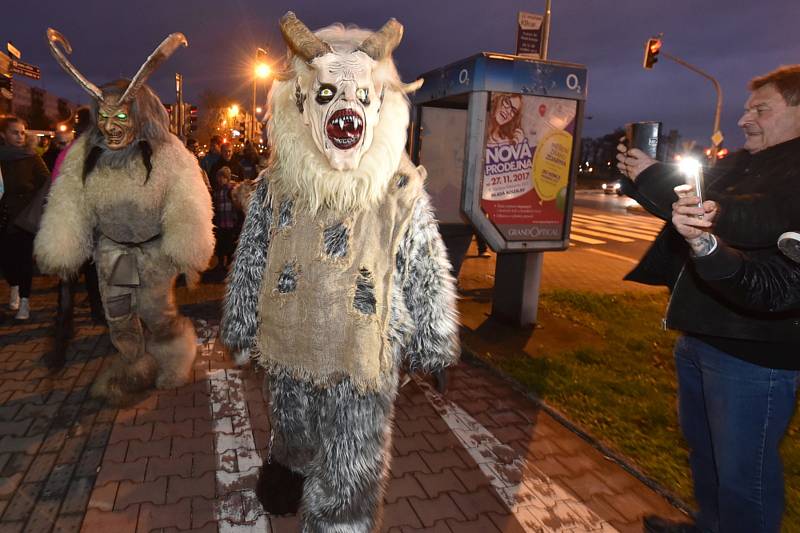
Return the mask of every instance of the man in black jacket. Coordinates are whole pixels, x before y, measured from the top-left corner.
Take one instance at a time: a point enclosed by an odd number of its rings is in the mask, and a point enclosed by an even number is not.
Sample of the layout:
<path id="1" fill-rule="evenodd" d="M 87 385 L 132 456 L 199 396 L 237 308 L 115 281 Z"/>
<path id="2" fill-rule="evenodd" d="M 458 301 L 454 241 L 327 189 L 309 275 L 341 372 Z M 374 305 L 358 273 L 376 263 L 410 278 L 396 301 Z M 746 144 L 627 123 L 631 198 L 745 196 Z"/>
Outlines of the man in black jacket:
<path id="1" fill-rule="evenodd" d="M 666 285 L 672 289 L 664 326 L 683 332 L 675 347 L 681 427 L 690 448 L 690 460 L 698 506 L 697 529 L 704 531 L 779 532 L 784 503 L 782 467 L 778 447 L 793 413 L 800 371 L 800 310 L 771 313 L 750 309 L 727 291 L 704 281 L 690 255 L 704 255 L 711 250 L 689 247 L 672 226 L 667 226 L 637 267 L 626 278 L 645 283 Z M 800 65 L 781 68 L 750 82 L 751 94 L 739 123 L 746 136 L 744 149 L 708 171 L 704 196 L 719 207 L 713 218 L 713 232 L 734 250 L 745 251 L 755 260 L 768 260 L 779 253 L 775 244 L 781 234 L 800 225 Z M 618 167 L 629 179 L 623 181 L 623 190 L 654 214 L 668 221 L 676 196 L 673 188 L 686 180 L 674 166 L 653 161 L 642 152 L 619 145 Z M 763 287 L 753 286 L 753 292 L 763 291 Z"/>

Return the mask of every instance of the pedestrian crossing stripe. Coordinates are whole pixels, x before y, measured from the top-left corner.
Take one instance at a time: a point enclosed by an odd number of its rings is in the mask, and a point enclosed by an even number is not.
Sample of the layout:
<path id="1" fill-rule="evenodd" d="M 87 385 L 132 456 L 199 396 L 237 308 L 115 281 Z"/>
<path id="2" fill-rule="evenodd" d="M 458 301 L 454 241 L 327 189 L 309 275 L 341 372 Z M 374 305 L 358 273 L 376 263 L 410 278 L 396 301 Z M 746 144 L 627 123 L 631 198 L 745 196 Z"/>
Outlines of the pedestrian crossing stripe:
<path id="1" fill-rule="evenodd" d="M 632 237 L 635 239 L 643 240 L 651 242 L 654 241 L 657 234 L 643 231 L 632 231 L 628 230 L 612 229 L 606 226 L 591 224 L 587 224 L 573 221 L 573 229 L 576 225 L 580 228 L 584 228 L 591 230 L 596 230 L 605 232 L 614 235 L 619 235 L 625 237 Z"/>
<path id="2" fill-rule="evenodd" d="M 650 231 L 657 234 L 662 229 L 664 222 L 659 219 L 654 218 L 649 220 L 636 220 L 627 216 L 591 215 L 573 214 L 573 219 L 578 219 L 582 221 L 608 224 L 608 223 L 625 228 L 630 229 L 635 227 L 646 231 Z M 643 217 L 636 217 L 641 219 Z"/>
<path id="3" fill-rule="evenodd" d="M 607 244 L 607 241 L 629 243 L 638 240 L 649 242 L 653 242 L 665 223 L 659 219 L 633 215 L 616 216 L 600 214 L 592 215 L 573 213 L 570 237 L 570 241 L 592 245 Z"/>
<path id="4" fill-rule="evenodd" d="M 587 237 L 583 237 L 579 235 L 575 235 L 574 230 L 570 235 L 570 241 L 575 241 L 580 242 L 586 244 L 604 244 L 607 242 L 600 240 Z"/>
<path id="5" fill-rule="evenodd" d="M 582 227 L 576 227 L 573 223 L 572 232 L 577 232 L 583 235 L 587 235 L 595 237 L 601 237 L 612 241 L 626 243 L 634 242 L 636 240 L 631 238 L 625 237 L 616 236 L 605 230 L 605 228 L 601 228 L 604 232 L 593 231 L 590 229 L 586 229 Z"/>

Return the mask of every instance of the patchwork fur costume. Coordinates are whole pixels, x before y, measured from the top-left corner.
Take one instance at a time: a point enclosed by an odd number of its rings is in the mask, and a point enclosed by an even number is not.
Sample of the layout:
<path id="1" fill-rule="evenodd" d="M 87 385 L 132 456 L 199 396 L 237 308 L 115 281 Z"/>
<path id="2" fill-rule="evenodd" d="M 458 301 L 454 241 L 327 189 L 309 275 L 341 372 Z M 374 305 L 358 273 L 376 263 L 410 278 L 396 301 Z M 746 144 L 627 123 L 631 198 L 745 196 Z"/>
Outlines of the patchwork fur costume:
<path id="1" fill-rule="evenodd" d="M 123 168 L 98 165 L 83 179 L 89 136 L 84 134 L 71 147 L 61 166 L 59 176 L 52 186 L 35 245 L 36 261 L 44 271 L 67 277 L 75 274 L 87 258 L 93 256 L 98 269 L 100 289 L 112 343 L 120 353 L 92 384 L 91 393 L 115 404 L 127 404 L 138 392 L 154 385 L 162 389 L 180 386 L 188 380 L 196 353 L 196 337 L 192 323 L 178 313 L 172 291 L 177 273 L 184 272 L 190 277 L 205 269 L 213 252 L 212 207 L 197 161 L 174 135 L 154 148 L 150 161 L 152 168 L 149 173 L 141 157 L 132 157 Z M 119 277 L 123 264 L 133 268 L 123 274 L 127 281 L 115 282 L 114 276 Z"/>
<path id="2" fill-rule="evenodd" d="M 295 79 L 275 83 L 270 98 L 271 123 L 269 133 L 275 156 L 269 168 L 263 171 L 251 200 L 227 286 L 221 334 L 223 342 L 235 352 L 253 351 L 268 373 L 264 389 L 270 398 L 271 446 L 260 481 L 275 485 L 275 493 L 291 491 L 282 481 L 262 479 L 270 466 L 282 465 L 303 477 L 301 514 L 303 532 L 367 533 L 379 529 L 386 476 L 389 469 L 393 408 L 400 370 L 431 372 L 455 363 L 459 353 L 454 281 L 428 197 L 423 189 L 424 169 L 414 167 L 404 152 L 409 106 L 400 84 L 387 84 L 372 144 L 354 171 L 331 170 L 326 157 L 319 151 L 304 123 Z M 330 43 L 338 33 L 357 31 L 339 27 L 315 34 Z M 293 69 L 300 75 L 310 75 L 308 66 L 296 58 Z M 262 502 L 270 510 L 269 500 L 277 494 L 262 494 Z M 377 66 L 394 69 L 390 58 Z"/>

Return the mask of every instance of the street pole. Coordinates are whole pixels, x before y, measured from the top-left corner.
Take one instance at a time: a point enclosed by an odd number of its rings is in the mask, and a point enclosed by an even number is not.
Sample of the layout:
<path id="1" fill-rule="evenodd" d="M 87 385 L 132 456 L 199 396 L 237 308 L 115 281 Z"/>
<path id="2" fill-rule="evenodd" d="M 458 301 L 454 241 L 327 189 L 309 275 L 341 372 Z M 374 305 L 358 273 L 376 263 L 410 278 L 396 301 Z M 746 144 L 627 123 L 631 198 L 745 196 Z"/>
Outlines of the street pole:
<path id="1" fill-rule="evenodd" d="M 542 42 L 541 55 L 540 53 L 541 60 L 547 60 L 548 56 L 548 51 L 550 34 L 551 18 L 551 0 L 546 0 L 546 6 L 544 19 L 543 24 L 544 28 L 543 31 Z"/>
<path id="2" fill-rule="evenodd" d="M 711 81 L 715 89 L 717 97 L 713 129 L 711 139 L 712 143 L 711 154 L 711 164 L 714 165 L 717 160 L 717 154 L 719 145 L 722 141 L 722 136 L 719 130 L 721 111 L 723 98 L 720 84 L 715 78 L 697 67 L 671 54 L 662 51 L 661 55 L 702 76 Z"/>
<path id="3" fill-rule="evenodd" d="M 177 73 L 175 74 L 176 88 L 176 99 L 177 101 L 176 106 L 177 108 L 175 114 L 174 112 L 176 123 L 176 135 L 183 141 L 185 141 L 184 134 L 184 117 L 183 94 L 182 74 Z"/>
<path id="4" fill-rule="evenodd" d="M 251 142 L 254 142 L 255 136 L 255 127 L 256 121 L 255 117 L 256 113 L 256 101 L 257 77 L 254 71 L 253 82 L 253 89 L 251 114 L 251 118 L 250 122 L 251 130 L 250 138 Z"/>

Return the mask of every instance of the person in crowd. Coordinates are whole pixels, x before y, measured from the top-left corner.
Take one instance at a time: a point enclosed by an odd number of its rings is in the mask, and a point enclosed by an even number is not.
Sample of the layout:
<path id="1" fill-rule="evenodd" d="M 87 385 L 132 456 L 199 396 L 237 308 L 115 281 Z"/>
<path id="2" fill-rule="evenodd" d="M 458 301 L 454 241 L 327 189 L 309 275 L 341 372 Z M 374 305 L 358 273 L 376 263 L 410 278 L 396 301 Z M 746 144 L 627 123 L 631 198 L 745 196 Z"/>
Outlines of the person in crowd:
<path id="1" fill-rule="evenodd" d="M 39 156 L 43 156 L 49 149 L 51 145 L 51 138 L 45 135 L 41 137 L 35 136 L 29 136 L 35 143 L 35 151 Z"/>
<path id="2" fill-rule="evenodd" d="M 255 178 L 257 174 L 257 168 L 259 156 L 257 151 L 252 143 L 248 141 L 245 145 L 239 160 L 240 165 L 242 168 L 242 180 L 251 180 Z"/>
<path id="3" fill-rule="evenodd" d="M 223 143 L 222 137 L 218 135 L 213 135 L 209 142 L 209 149 L 207 153 L 200 162 L 201 169 L 203 170 L 208 177 L 213 176 L 212 171 L 212 167 L 216 164 L 220 157 L 221 146 Z"/>
<path id="4" fill-rule="evenodd" d="M 238 160 L 234 154 L 232 145 L 228 143 L 224 143 L 220 148 L 220 156 L 216 163 L 211 168 L 210 174 L 212 189 L 216 190 L 218 185 L 216 182 L 216 177 L 220 168 L 227 167 L 230 171 L 230 180 L 234 182 L 242 181 L 243 177 L 243 170 Z"/>
<path id="5" fill-rule="evenodd" d="M 60 279 L 58 287 L 58 301 L 54 331 L 54 344 L 51 350 L 45 353 L 43 361 L 51 371 L 55 371 L 63 367 L 66 361 L 66 354 L 70 340 L 74 333 L 74 296 L 79 280 L 79 274 L 76 278 Z M 79 270 L 84 276 L 87 294 L 86 301 L 82 305 L 89 304 L 92 322 L 99 325 L 106 324 L 105 313 L 103 308 L 96 265 L 90 257 Z M 58 154 L 51 169 L 53 182 L 58 178 L 60 166 L 74 143 L 91 125 L 91 113 L 88 107 L 81 107 L 76 111 L 74 127 L 74 139 L 62 150 Z"/>
<path id="6" fill-rule="evenodd" d="M 33 245 L 34 235 L 17 224 L 18 218 L 33 200 L 38 190 L 47 183 L 51 176 L 42 158 L 26 146 L 26 123 L 16 116 L 10 115 L 0 119 L 0 164 L 4 190 L 0 203 L 0 268 L 10 286 L 9 308 L 16 313 L 14 319 L 24 321 L 30 319 L 30 299 L 33 273 Z"/>
<path id="7" fill-rule="evenodd" d="M 218 261 L 216 266 L 217 270 L 223 270 L 229 266 L 235 250 L 238 231 L 240 225 L 238 211 L 234 204 L 232 193 L 234 186 L 231 177 L 231 171 L 229 167 L 223 166 L 217 172 L 215 179 L 217 186 L 213 192 L 214 218 L 216 237 L 216 254 Z"/>
<path id="8" fill-rule="evenodd" d="M 186 147 L 196 158 L 199 148 L 197 139 L 191 137 L 186 140 Z"/>
<path id="9" fill-rule="evenodd" d="M 646 283 L 667 285 L 672 291 L 664 325 L 682 333 L 675 346 L 681 428 L 689 446 L 695 496 L 699 508 L 695 525 L 670 524 L 654 517 L 644 523 L 649 531 L 678 531 L 693 527 L 703 531 L 746 532 L 779 532 L 784 508 L 784 485 L 779 445 L 794 411 L 800 366 L 800 312 L 760 313 L 739 305 L 714 290 L 700 275 L 690 255 L 709 255 L 708 242 L 691 248 L 672 225 L 667 225 L 637 267 L 625 279 Z M 800 226 L 800 197 L 800 65 L 782 67 L 750 82 L 750 95 L 739 123 L 745 135 L 744 149 L 707 170 L 703 197 L 714 202 L 718 211 L 713 218 L 713 233 L 735 251 L 745 251 L 758 260 L 777 253 L 775 243 L 782 233 Z M 623 191 L 652 213 L 666 220 L 671 218 L 676 186 L 685 183 L 685 177 L 675 166 L 654 161 L 639 150 L 619 144 L 618 167 L 627 177 L 622 183 Z"/>
<path id="10" fill-rule="evenodd" d="M 56 161 L 63 150 L 70 144 L 73 139 L 73 135 L 72 132 L 64 131 L 60 131 L 55 134 L 54 140 L 49 144 L 49 148 L 47 150 L 42 156 L 42 158 L 51 173 L 52 177 L 55 178 L 55 173 L 53 172 Z"/>

